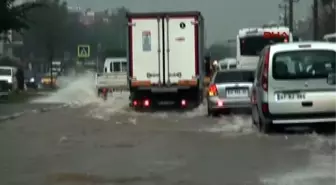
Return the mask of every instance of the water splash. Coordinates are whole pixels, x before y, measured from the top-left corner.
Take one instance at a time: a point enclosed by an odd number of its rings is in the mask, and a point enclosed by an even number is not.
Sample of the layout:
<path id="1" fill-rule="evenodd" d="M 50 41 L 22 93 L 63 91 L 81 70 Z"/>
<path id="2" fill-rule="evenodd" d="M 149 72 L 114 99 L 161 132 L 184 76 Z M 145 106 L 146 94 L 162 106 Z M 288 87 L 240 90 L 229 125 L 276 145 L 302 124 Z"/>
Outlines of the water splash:
<path id="1" fill-rule="evenodd" d="M 44 97 L 32 100 L 31 103 L 61 103 L 73 105 L 85 105 L 91 103 L 97 102 L 97 103 L 102 101 L 97 96 L 95 85 L 94 76 L 92 72 L 87 72 L 83 74 L 78 76 L 72 76 L 60 77 L 58 80 L 58 84 L 60 88 L 55 92 L 46 97 Z"/>
<path id="2" fill-rule="evenodd" d="M 299 145 L 293 147 L 293 149 L 301 149 L 306 150 L 311 153 L 311 157 L 308 165 L 304 168 L 299 169 L 283 174 L 274 174 L 262 179 L 262 182 L 266 185 L 335 185 L 336 181 L 335 174 L 336 176 L 335 163 L 335 140 L 334 136 L 328 136 L 320 135 L 313 133 L 315 134 L 308 135 L 308 141 Z"/>

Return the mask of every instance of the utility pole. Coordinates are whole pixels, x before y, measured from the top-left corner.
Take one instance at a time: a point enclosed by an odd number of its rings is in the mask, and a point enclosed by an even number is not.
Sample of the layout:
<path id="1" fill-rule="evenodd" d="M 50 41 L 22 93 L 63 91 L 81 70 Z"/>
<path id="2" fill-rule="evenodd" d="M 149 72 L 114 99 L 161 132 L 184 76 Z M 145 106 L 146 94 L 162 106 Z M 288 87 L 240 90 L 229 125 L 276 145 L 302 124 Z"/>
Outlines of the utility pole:
<path id="1" fill-rule="evenodd" d="M 278 5 L 279 9 L 283 9 L 284 13 L 283 14 L 283 20 L 284 26 L 288 26 L 288 5 L 286 4 L 280 4 Z"/>
<path id="2" fill-rule="evenodd" d="M 300 1 L 298 0 L 286 0 L 284 1 L 288 2 L 289 12 L 289 28 L 292 33 L 294 31 L 293 27 L 294 29 L 294 3 L 296 3 Z"/>
<path id="3" fill-rule="evenodd" d="M 101 43 L 98 43 L 97 46 L 97 50 L 96 65 L 96 72 L 99 73 L 99 61 L 101 53 L 101 49 L 102 47 Z"/>
<path id="4" fill-rule="evenodd" d="M 319 21 L 318 20 L 318 0 L 314 0 L 313 7 L 313 34 L 314 40 L 318 40 L 319 31 L 318 28 Z"/>

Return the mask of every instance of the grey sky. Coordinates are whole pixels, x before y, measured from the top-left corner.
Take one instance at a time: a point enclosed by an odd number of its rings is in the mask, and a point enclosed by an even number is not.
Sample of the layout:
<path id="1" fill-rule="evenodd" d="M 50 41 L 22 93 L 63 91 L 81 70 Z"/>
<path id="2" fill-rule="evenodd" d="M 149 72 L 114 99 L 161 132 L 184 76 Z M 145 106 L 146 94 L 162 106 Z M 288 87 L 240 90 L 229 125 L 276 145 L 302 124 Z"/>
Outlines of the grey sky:
<path id="1" fill-rule="evenodd" d="M 139 12 L 162 11 L 181 11 L 196 10 L 201 11 L 205 18 L 206 25 L 207 43 L 210 44 L 216 42 L 223 42 L 228 39 L 235 38 L 238 29 L 245 27 L 258 26 L 273 20 L 278 22 L 280 10 L 278 9 L 278 5 L 282 0 L 68 0 L 69 6 L 75 6 L 77 5 L 83 8 L 91 8 L 94 10 L 101 10 L 109 8 L 114 8 L 124 6 L 132 11 Z M 309 13 L 309 7 L 313 0 L 302 0 L 295 5 L 295 19 L 300 19 Z"/>

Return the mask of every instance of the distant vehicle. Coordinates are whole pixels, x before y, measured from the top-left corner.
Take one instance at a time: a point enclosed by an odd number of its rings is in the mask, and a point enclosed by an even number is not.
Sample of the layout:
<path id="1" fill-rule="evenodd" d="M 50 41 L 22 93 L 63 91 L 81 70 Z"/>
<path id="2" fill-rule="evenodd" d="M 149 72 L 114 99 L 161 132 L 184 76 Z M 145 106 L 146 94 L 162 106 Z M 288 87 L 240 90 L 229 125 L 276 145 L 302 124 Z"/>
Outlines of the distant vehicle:
<path id="1" fill-rule="evenodd" d="M 336 41 L 336 33 L 332 33 L 330 34 L 326 34 L 323 38 L 324 40 L 328 42 L 332 42 L 335 43 Z"/>
<path id="2" fill-rule="evenodd" d="M 97 73 L 96 76 L 96 85 L 98 96 L 103 92 L 111 92 L 115 90 L 125 90 L 129 87 L 126 86 L 128 85 L 127 80 L 127 58 L 117 57 L 113 58 L 105 58 L 103 73 Z"/>
<path id="3" fill-rule="evenodd" d="M 336 93 L 335 78 L 335 70 L 336 44 L 323 42 L 296 42 L 292 43 L 267 46 L 261 53 L 261 57 L 256 72 L 251 99 L 252 105 L 252 119 L 254 124 L 257 125 L 260 131 L 266 133 L 271 132 L 277 126 L 299 125 L 315 123 L 322 127 L 330 125 L 325 123 L 331 123 L 335 126 L 336 119 L 335 112 Z"/>
<path id="4" fill-rule="evenodd" d="M 198 105 L 203 100 L 204 76 L 204 22 L 203 17 L 200 12 L 159 12 L 155 13 L 129 13 L 127 17 L 129 21 L 128 25 L 129 37 L 128 39 L 129 43 L 129 68 L 130 104 L 132 107 L 145 108 L 149 108 L 153 105 L 176 105 L 181 108 Z"/>
<path id="5" fill-rule="evenodd" d="M 38 88 L 41 84 L 41 75 L 39 75 L 33 71 L 27 70 L 24 73 L 25 79 L 25 83 L 27 88 L 35 89 L 39 89 Z"/>
<path id="6" fill-rule="evenodd" d="M 234 58 L 226 58 L 218 61 L 219 65 L 219 69 L 222 70 L 233 69 L 237 68 L 237 60 Z"/>
<path id="7" fill-rule="evenodd" d="M 216 72 L 211 81 L 208 89 L 207 102 L 207 111 L 209 116 L 211 115 L 216 116 L 220 113 L 225 112 L 223 113 L 228 113 L 230 109 L 245 108 L 250 108 L 250 93 L 254 78 L 254 70 L 245 70 L 233 69 L 229 70 L 220 71 Z"/>
<path id="8" fill-rule="evenodd" d="M 16 67 L 6 66 L 0 66 L 0 94 L 8 94 L 9 91 L 11 91 L 15 90 L 18 86 L 16 76 L 17 69 Z"/>
<path id="9" fill-rule="evenodd" d="M 57 76 L 53 74 L 52 78 L 50 74 L 51 73 L 48 73 L 44 74 L 41 78 L 41 86 L 44 87 L 50 87 L 51 85 L 55 87 L 57 86 Z"/>
<path id="10" fill-rule="evenodd" d="M 270 44 L 280 43 L 287 42 L 292 42 L 293 38 L 292 34 L 289 29 L 290 28 L 284 27 L 261 27 L 259 28 L 248 28 L 240 29 L 237 36 L 237 50 L 236 48 L 237 54 L 238 68 L 255 69 L 257 66 L 259 54 L 264 47 Z M 272 37 L 265 37 L 264 33 L 280 33 L 280 36 Z M 283 36 L 288 35 L 288 38 Z M 285 33 L 285 35 L 281 34 Z"/>

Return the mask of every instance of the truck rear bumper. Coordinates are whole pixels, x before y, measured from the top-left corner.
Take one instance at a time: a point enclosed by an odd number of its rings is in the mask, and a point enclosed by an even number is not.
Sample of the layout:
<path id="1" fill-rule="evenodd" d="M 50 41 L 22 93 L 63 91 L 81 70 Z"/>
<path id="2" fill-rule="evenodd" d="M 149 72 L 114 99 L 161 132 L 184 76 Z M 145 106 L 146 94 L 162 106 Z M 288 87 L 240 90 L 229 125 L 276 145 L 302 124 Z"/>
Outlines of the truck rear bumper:
<path id="1" fill-rule="evenodd" d="M 195 102 L 192 104 L 198 104 L 202 99 L 202 97 L 203 91 L 201 90 L 197 87 L 159 87 L 158 88 L 154 87 L 151 87 L 147 88 L 141 88 L 131 89 L 130 92 L 130 98 L 131 102 L 137 101 L 150 100 L 153 104 L 160 105 L 171 105 L 176 104 L 180 105 L 181 101 L 190 102 Z"/>
<path id="2" fill-rule="evenodd" d="M 172 87 L 139 87 L 138 90 L 143 90 L 150 91 L 154 93 L 178 93 L 179 90 L 188 90 L 193 88 L 195 87 L 181 86 L 176 86 Z"/>

